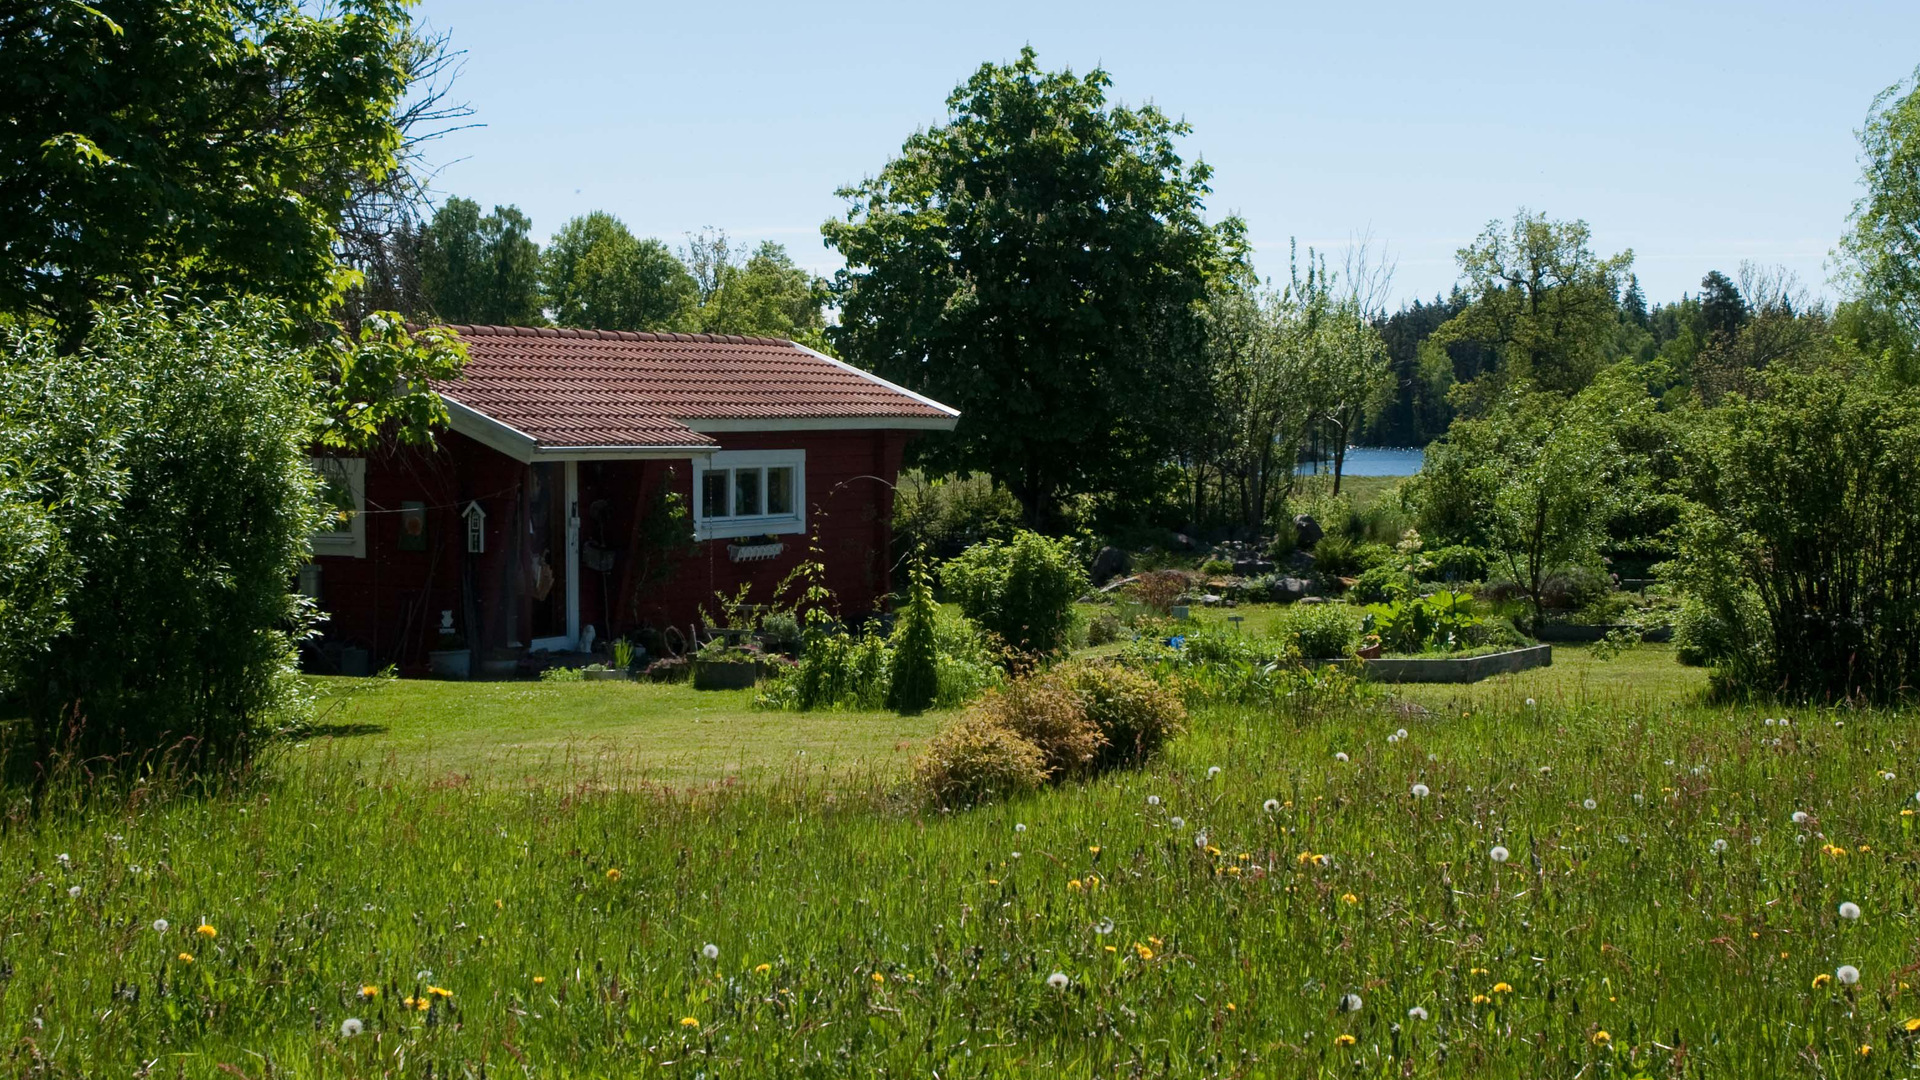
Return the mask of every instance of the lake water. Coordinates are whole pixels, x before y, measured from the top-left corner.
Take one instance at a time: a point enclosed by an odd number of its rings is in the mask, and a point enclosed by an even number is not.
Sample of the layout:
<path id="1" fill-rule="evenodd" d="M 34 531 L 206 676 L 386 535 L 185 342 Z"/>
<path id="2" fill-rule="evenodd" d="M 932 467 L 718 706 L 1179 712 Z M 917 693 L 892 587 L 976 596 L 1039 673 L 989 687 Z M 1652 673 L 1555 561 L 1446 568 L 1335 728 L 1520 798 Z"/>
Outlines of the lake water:
<path id="1" fill-rule="evenodd" d="M 1387 477 L 1410 476 L 1420 472 L 1424 459 L 1423 448 L 1385 447 L 1354 447 L 1348 448 L 1343 468 L 1343 476 L 1376 476 Z M 1331 461 L 1317 463 L 1303 462 L 1296 471 L 1302 474 L 1331 471 Z"/>

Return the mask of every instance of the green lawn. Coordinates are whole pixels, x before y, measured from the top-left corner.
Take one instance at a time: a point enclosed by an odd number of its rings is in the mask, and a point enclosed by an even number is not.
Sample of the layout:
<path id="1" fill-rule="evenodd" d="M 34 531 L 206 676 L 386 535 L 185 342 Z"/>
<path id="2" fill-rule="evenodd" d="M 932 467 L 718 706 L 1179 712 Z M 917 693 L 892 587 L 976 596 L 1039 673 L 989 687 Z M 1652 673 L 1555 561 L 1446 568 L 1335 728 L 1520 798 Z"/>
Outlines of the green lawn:
<path id="1" fill-rule="evenodd" d="M 696 691 L 684 684 L 600 682 L 445 682 L 425 680 L 318 678 L 311 681 L 320 699 L 315 734 L 296 747 L 295 759 L 336 758 L 426 776 L 458 775 L 494 780 L 559 777 L 585 784 L 624 786 L 655 784 L 680 786 L 794 771 L 842 777 L 860 773 L 897 774 L 915 747 L 946 721 L 943 713 L 904 718 L 890 713 L 789 713 L 754 710 L 750 691 Z"/>

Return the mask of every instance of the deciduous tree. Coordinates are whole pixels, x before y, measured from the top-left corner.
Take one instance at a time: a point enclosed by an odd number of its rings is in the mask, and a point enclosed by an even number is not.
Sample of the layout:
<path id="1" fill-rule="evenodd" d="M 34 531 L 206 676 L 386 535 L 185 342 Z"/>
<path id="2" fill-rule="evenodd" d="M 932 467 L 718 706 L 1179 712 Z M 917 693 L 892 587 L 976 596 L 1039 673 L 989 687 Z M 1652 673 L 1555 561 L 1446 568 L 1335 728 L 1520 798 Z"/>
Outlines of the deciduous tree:
<path id="1" fill-rule="evenodd" d="M 433 316 L 450 323 L 504 325 L 540 325 L 543 321 L 539 283 L 540 251 L 529 235 L 531 222 L 516 206 L 497 207 L 484 217 L 477 202 L 457 197 L 446 200 L 424 231 L 421 258 L 422 295 Z"/>
<path id="2" fill-rule="evenodd" d="M 696 283 L 689 271 L 666 245 L 655 239 L 637 240 L 622 222 L 612 214 L 598 211 L 567 221 L 550 241 L 542 260 L 542 279 L 548 305 L 556 322 L 564 326 L 616 330 L 681 331 L 689 328 L 696 314 Z"/>

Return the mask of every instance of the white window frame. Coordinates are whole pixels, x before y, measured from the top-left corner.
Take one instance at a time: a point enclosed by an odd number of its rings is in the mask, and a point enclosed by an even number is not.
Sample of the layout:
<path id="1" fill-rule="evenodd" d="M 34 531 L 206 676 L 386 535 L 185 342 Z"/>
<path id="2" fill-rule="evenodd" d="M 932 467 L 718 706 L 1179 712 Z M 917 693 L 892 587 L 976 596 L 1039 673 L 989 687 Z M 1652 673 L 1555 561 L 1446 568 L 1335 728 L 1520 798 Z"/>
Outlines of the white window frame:
<path id="1" fill-rule="evenodd" d="M 311 542 L 314 555 L 359 558 L 366 558 L 366 495 L 365 476 L 366 460 L 362 458 L 313 458 L 310 463 L 324 477 L 335 468 L 343 469 L 354 508 L 345 530 L 321 532 L 312 535 Z"/>
<path id="2" fill-rule="evenodd" d="M 693 510 L 696 537 L 701 540 L 796 534 L 806 532 L 806 487 L 805 450 L 716 451 L 705 460 L 696 459 L 693 468 Z M 792 467 L 794 476 L 793 509 L 791 513 L 779 515 L 728 516 L 709 518 L 705 512 L 704 488 L 706 475 L 711 472 L 760 471 L 760 493 L 763 509 L 766 496 L 766 468 Z M 728 498 L 733 498 L 735 486 L 731 475 L 727 481 Z"/>

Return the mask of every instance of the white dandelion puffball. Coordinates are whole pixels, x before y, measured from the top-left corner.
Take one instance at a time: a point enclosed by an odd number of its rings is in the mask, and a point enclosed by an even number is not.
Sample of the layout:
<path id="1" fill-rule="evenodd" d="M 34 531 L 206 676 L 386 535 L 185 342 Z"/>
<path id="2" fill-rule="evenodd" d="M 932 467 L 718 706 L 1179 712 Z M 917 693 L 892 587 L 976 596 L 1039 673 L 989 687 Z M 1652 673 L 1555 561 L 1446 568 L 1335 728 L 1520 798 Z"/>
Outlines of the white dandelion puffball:
<path id="1" fill-rule="evenodd" d="M 1111 934 L 1115 927 L 1113 920 L 1109 917 L 1103 917 L 1094 927 L 1095 933 L 1101 936 L 1105 936 Z"/>
<path id="2" fill-rule="evenodd" d="M 1418 799 L 1424 799 L 1430 794 L 1430 790 L 1428 786 L 1422 783 L 1417 783 L 1411 786 L 1411 794 Z"/>
<path id="3" fill-rule="evenodd" d="M 1429 1018 L 1427 1010 L 1419 1006 L 1414 1006 L 1408 1010 L 1407 1014 L 1410 1019 L 1423 1021 Z"/>
<path id="4" fill-rule="evenodd" d="M 1797 844 L 1804 845 L 1806 840 L 1806 837 L 1804 833 L 1797 833 L 1794 838 Z"/>
<path id="5" fill-rule="evenodd" d="M 1265 811 L 1270 814 L 1277 812 L 1280 808 L 1280 804 L 1277 799 L 1269 798 L 1263 805 Z"/>
<path id="6" fill-rule="evenodd" d="M 63 866 L 69 866 L 71 862 L 70 854 L 62 852 L 56 855 L 56 860 Z"/>
<path id="7" fill-rule="evenodd" d="M 1838 908 L 1838 913 L 1843 919 L 1852 920 L 1858 920 L 1861 916 L 1861 909 L 1854 902 L 1842 902 Z"/>
<path id="8" fill-rule="evenodd" d="M 1013 830 L 1017 833 L 1023 833 L 1027 830 L 1027 826 L 1023 823 L 1016 823 Z"/>
<path id="9" fill-rule="evenodd" d="M 1017 860 L 1022 857 L 1021 852 L 1017 851 L 1010 851 L 1010 857 Z"/>
<path id="10" fill-rule="evenodd" d="M 1533 708 L 1536 707 L 1536 702 L 1534 698 L 1528 697 L 1525 701 L 1525 705 L 1529 708 Z"/>
<path id="11" fill-rule="evenodd" d="M 1170 818 L 1170 823 L 1176 830 L 1184 828 L 1185 822 L 1183 818 L 1177 816 Z"/>
<path id="12" fill-rule="evenodd" d="M 1344 752 L 1335 752 L 1334 759 L 1339 762 L 1345 762 L 1349 761 L 1349 755 Z"/>
<path id="13" fill-rule="evenodd" d="M 1218 776 L 1222 770 L 1220 766 L 1211 766 L 1207 772 L 1207 778 L 1210 780 Z"/>
<path id="14" fill-rule="evenodd" d="M 1437 753 L 1430 752 L 1427 759 L 1431 763 L 1438 763 L 1439 758 Z"/>
<path id="15" fill-rule="evenodd" d="M 1778 724 L 1783 727 L 1790 726 L 1790 720 L 1785 717 L 1778 718 Z"/>
<path id="16" fill-rule="evenodd" d="M 1148 806 L 1159 806 L 1161 801 L 1159 796 L 1155 795 L 1148 795 L 1146 798 L 1146 802 Z"/>
<path id="17" fill-rule="evenodd" d="M 1860 974 L 1857 968 L 1851 965 L 1842 965 L 1835 971 L 1835 978 L 1840 984 L 1850 986 L 1859 982 Z"/>
<path id="18" fill-rule="evenodd" d="M 1205 832 L 1197 833 L 1194 839 L 1194 843 L 1197 848 L 1205 848 L 1208 843 L 1208 837 Z"/>
<path id="19" fill-rule="evenodd" d="M 341 1023 L 340 1032 L 341 1038 L 351 1038 L 360 1034 L 365 1029 L 361 1020 L 354 1018 L 347 1018 Z"/>
<path id="20" fill-rule="evenodd" d="M 709 943 L 704 945 L 701 951 L 703 956 L 709 961 L 718 960 L 720 953 L 719 947 L 715 944 Z"/>
<path id="21" fill-rule="evenodd" d="M 1796 824 L 1804 824 L 1808 819 L 1809 815 L 1804 811 L 1795 811 L 1791 816 L 1792 822 Z"/>
<path id="22" fill-rule="evenodd" d="M 1551 774 L 1553 768 L 1549 765 L 1544 765 L 1539 767 L 1539 773 L 1543 776 Z"/>
<path id="23" fill-rule="evenodd" d="M 1727 849 L 1727 841 L 1724 839 L 1715 839 L 1712 844 L 1712 850 L 1717 853 L 1724 853 Z"/>
<path id="24" fill-rule="evenodd" d="M 80 885 L 75 885 L 68 888 L 67 893 L 70 899 L 76 899 L 80 896 L 82 891 Z"/>
<path id="25" fill-rule="evenodd" d="M 1049 975 L 1046 981 L 1048 985 L 1055 990 L 1062 990 L 1066 989 L 1070 981 L 1068 977 L 1062 972 L 1056 971 Z"/>
<path id="26" fill-rule="evenodd" d="M 1399 740 L 1400 736 L 1393 734 L 1388 735 L 1386 740 L 1389 745 L 1396 744 Z"/>
<path id="27" fill-rule="evenodd" d="M 1405 740 L 1409 738 L 1409 734 L 1408 730 L 1404 728 L 1400 728 L 1395 733 L 1398 739 Z"/>
<path id="28" fill-rule="evenodd" d="M 1510 853 L 1504 846 L 1494 845 L 1489 852 L 1489 856 L 1492 861 L 1497 864 L 1505 863 L 1509 859 Z"/>
<path id="29" fill-rule="evenodd" d="M 1764 724 L 1769 727 L 1774 726 L 1776 722 L 1774 718 L 1768 718 L 1764 719 Z"/>
<path id="30" fill-rule="evenodd" d="M 1632 797 L 1633 801 L 1636 805 L 1644 805 L 1644 795 L 1641 793 L 1635 792 Z"/>
<path id="31" fill-rule="evenodd" d="M 1583 801 L 1583 808 L 1590 811 L 1597 809 L 1597 801 L 1591 798 L 1589 798 Z"/>
<path id="32" fill-rule="evenodd" d="M 158 918 L 152 924 L 152 929 L 157 933 L 163 934 L 167 933 L 170 928 L 170 924 L 166 918 Z"/>
<path id="33" fill-rule="evenodd" d="M 1347 993 L 1342 996 L 1339 1002 L 1340 1010 L 1346 1012 L 1356 1012 L 1361 1010 L 1363 1006 L 1363 1001 L 1359 994 Z"/>

